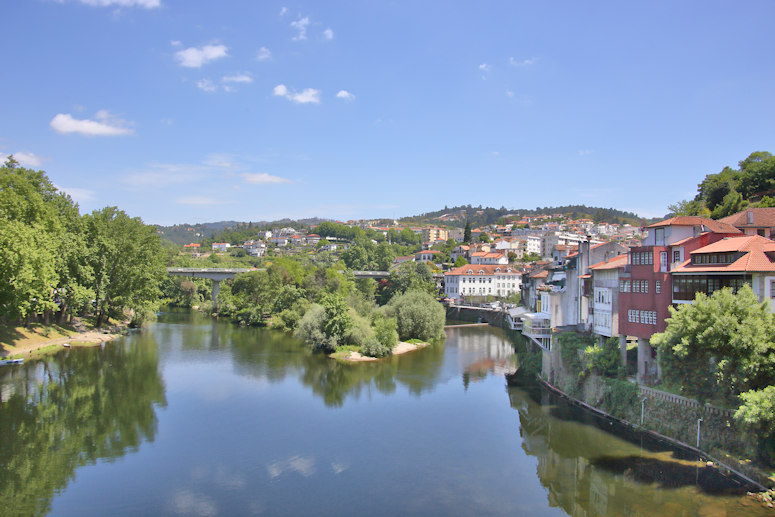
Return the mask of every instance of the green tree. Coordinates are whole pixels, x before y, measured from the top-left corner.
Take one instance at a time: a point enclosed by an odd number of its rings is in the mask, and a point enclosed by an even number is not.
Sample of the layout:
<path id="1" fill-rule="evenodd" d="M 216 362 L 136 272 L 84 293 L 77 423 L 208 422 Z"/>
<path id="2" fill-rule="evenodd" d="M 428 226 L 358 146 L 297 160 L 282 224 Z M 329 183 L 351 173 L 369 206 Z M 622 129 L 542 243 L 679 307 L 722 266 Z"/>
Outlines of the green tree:
<path id="1" fill-rule="evenodd" d="M 464 229 L 464 235 L 463 242 L 467 244 L 471 242 L 472 237 L 471 232 L 471 225 L 469 220 L 466 220 L 466 223 Z"/>
<path id="2" fill-rule="evenodd" d="M 454 266 L 455 267 L 460 267 L 468 264 L 469 263 L 461 254 L 460 257 L 459 255 L 455 261 Z"/>
<path id="3" fill-rule="evenodd" d="M 681 305 L 678 309 L 670 307 L 670 315 L 665 332 L 652 335 L 651 342 L 658 350 L 664 378 L 678 385 L 683 393 L 701 400 L 708 400 L 717 395 L 732 402 L 739 394 L 754 389 L 762 389 L 772 383 L 775 370 L 775 324 L 765 302 L 760 303 L 750 287 L 746 285 L 735 294 L 728 287 L 714 292 L 711 297 L 699 292 L 693 303 Z"/>
<path id="4" fill-rule="evenodd" d="M 128 309 L 139 315 L 147 314 L 157 306 L 161 292 L 159 287 L 166 274 L 165 265 L 165 257 L 160 240 L 154 227 L 145 224 L 138 218 L 131 218 L 124 212 L 115 207 L 107 207 L 86 216 L 86 236 L 94 252 L 88 257 L 94 273 L 94 283 L 95 303 L 97 314 L 96 326 L 100 327 L 107 317 L 120 315 L 122 310 Z"/>
<path id="5" fill-rule="evenodd" d="M 705 204 L 700 198 L 688 201 L 684 200 L 668 206 L 671 216 L 697 216 L 709 218 L 711 213 L 705 205 Z"/>
<path id="6" fill-rule="evenodd" d="M 404 340 L 415 338 L 425 340 L 429 340 L 443 336 L 443 329 L 446 315 L 443 306 L 437 302 L 435 298 L 426 292 L 413 290 L 394 296 L 384 310 L 387 317 L 396 317 L 399 337 Z"/>
<path id="7" fill-rule="evenodd" d="M 730 190 L 725 196 L 720 204 L 715 207 L 710 216 L 715 219 L 719 219 L 736 213 L 742 210 L 748 206 L 748 201 L 744 200 L 742 195 L 735 190 Z"/>

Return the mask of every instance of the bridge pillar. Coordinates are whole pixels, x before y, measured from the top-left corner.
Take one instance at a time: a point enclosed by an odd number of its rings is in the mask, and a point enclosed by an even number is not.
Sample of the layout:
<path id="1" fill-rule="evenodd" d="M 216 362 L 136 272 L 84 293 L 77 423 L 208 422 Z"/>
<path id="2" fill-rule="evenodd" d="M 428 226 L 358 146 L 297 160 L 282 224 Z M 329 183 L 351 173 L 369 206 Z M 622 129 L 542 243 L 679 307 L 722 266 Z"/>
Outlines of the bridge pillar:
<path id="1" fill-rule="evenodd" d="M 215 311 L 217 307 L 217 297 L 219 290 L 219 288 L 220 280 L 213 279 L 212 282 L 213 282 L 212 289 L 212 302 L 213 310 Z"/>

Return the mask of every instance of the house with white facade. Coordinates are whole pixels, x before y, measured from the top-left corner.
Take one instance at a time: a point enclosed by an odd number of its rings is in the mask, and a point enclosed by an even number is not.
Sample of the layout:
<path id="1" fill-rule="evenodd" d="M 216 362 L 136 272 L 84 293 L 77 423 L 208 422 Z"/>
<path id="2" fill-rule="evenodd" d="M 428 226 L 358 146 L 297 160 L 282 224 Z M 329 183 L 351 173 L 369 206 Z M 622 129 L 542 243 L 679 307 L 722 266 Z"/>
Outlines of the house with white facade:
<path id="1" fill-rule="evenodd" d="M 618 314 L 619 280 L 628 263 L 628 254 L 622 254 L 595 264 L 589 267 L 592 278 L 593 300 L 591 304 L 592 332 L 597 335 L 607 338 L 619 336 Z"/>
<path id="2" fill-rule="evenodd" d="M 475 252 L 470 255 L 470 264 L 508 264 L 508 257 L 506 253 L 500 252 L 486 252 Z"/>
<path id="3" fill-rule="evenodd" d="M 217 252 L 227 252 L 231 245 L 230 243 L 212 243 L 212 251 Z"/>
<path id="4" fill-rule="evenodd" d="M 441 262 L 441 257 L 442 253 L 437 250 L 425 250 L 415 254 L 414 262 L 431 262 L 435 263 L 437 262 Z"/>
<path id="5" fill-rule="evenodd" d="M 506 265 L 477 265 L 469 264 L 450 270 L 444 274 L 445 283 L 444 288 L 446 298 L 457 299 L 464 297 L 481 296 L 508 297 L 510 294 L 521 292 L 521 271 Z"/>

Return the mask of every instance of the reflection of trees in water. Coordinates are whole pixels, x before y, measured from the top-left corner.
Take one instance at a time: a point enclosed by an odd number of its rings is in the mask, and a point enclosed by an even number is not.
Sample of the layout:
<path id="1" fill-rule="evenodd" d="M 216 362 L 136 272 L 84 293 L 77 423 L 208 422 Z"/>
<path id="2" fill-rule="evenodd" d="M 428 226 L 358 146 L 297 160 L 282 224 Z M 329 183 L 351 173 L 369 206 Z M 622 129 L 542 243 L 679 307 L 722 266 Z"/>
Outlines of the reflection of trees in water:
<path id="1" fill-rule="evenodd" d="M 373 389 L 382 394 L 394 393 L 398 385 L 403 385 L 414 395 L 419 395 L 432 389 L 440 372 L 444 353 L 444 345 L 438 344 L 401 356 L 395 356 L 373 362 L 347 363 L 328 359 L 317 354 L 306 355 L 301 380 L 303 384 L 311 387 L 312 391 L 323 398 L 328 407 L 341 407 L 348 396 L 352 396 L 357 399 L 364 394 L 370 394 Z"/>
<path id="2" fill-rule="evenodd" d="M 103 458 L 115 458 L 137 448 L 142 441 L 154 441 L 157 423 L 155 405 L 166 406 L 164 385 L 158 371 L 157 345 L 147 339 L 135 346 L 109 345 L 104 348 L 77 350 L 61 353 L 42 363 L 32 362 L 16 372 L 11 380 L 14 393 L 0 404 L 0 497 L 4 515 L 42 514 L 48 512 L 53 494 L 66 486 L 77 468 Z"/>
<path id="3" fill-rule="evenodd" d="M 709 515 L 758 514 L 759 508 L 743 508 L 745 497 L 720 497 L 725 495 L 745 493 L 745 489 L 714 469 L 706 468 L 698 463 L 676 459 L 664 445 L 661 452 L 655 452 L 618 438 L 588 423 L 555 418 L 553 414 L 562 413 L 555 404 L 565 405 L 545 390 L 530 390 L 531 394 L 516 388 L 509 388 L 511 406 L 519 412 L 522 446 L 526 453 L 537 458 L 537 474 L 540 481 L 548 490 L 547 497 L 551 506 L 559 506 L 570 515 L 697 515 L 707 511 Z"/>

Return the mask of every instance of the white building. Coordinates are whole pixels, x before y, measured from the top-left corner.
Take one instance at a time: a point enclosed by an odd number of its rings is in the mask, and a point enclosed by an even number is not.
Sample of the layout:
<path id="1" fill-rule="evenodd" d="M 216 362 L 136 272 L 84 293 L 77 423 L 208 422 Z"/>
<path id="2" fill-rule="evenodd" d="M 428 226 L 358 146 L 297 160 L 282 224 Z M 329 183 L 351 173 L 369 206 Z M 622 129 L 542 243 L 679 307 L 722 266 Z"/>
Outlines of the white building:
<path id="1" fill-rule="evenodd" d="M 508 257 L 505 253 L 501 252 L 476 252 L 471 254 L 471 264 L 479 265 L 480 264 L 508 264 Z"/>
<path id="2" fill-rule="evenodd" d="M 486 296 L 505 297 L 521 291 L 521 272 L 506 265 L 475 265 L 469 264 L 451 270 L 445 273 L 445 297 L 455 299 L 470 296 Z"/>
<path id="3" fill-rule="evenodd" d="M 231 247 L 231 243 L 212 243 L 212 251 L 217 252 L 226 252 Z"/>

